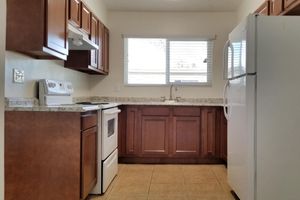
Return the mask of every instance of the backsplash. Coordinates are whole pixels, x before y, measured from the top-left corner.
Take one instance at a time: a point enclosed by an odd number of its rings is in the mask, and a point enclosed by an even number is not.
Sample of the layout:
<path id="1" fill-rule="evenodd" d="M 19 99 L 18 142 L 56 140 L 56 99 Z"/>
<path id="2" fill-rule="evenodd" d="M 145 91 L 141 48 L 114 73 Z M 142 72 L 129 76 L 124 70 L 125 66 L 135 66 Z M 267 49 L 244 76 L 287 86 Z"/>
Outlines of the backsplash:
<path id="1" fill-rule="evenodd" d="M 38 97 L 38 91 L 37 82 L 39 79 L 43 79 L 66 80 L 72 82 L 74 89 L 74 96 L 89 96 L 89 75 L 79 72 L 65 68 L 64 67 L 64 62 L 60 60 L 39 60 L 14 52 L 6 51 L 6 56 L 5 65 L 6 69 L 5 74 L 5 97 Z M 25 74 L 25 80 L 23 84 L 15 83 L 13 81 L 13 69 L 24 70 Z"/>

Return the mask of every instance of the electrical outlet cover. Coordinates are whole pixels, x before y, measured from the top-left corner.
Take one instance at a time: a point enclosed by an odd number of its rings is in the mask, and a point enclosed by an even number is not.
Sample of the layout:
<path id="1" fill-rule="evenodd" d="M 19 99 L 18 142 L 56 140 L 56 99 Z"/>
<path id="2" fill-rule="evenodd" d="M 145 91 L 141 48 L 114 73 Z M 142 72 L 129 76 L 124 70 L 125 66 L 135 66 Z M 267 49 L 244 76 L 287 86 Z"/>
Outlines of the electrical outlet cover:
<path id="1" fill-rule="evenodd" d="M 14 83 L 24 83 L 25 75 L 24 70 L 14 69 L 13 70 L 13 79 Z"/>

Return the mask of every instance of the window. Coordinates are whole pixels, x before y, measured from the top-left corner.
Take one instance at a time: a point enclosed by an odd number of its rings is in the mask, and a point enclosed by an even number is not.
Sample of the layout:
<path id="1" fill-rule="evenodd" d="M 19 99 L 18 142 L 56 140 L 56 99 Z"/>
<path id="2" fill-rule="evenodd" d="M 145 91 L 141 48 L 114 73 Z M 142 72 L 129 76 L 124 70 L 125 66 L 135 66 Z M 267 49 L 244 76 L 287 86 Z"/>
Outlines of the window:
<path id="1" fill-rule="evenodd" d="M 131 38 L 127 37 L 124 41 L 125 51 L 124 59 L 125 63 L 125 84 L 132 85 L 164 85 L 166 84 L 211 85 L 211 78 L 213 47 L 213 41 L 209 40 L 185 39 L 155 38 Z"/>

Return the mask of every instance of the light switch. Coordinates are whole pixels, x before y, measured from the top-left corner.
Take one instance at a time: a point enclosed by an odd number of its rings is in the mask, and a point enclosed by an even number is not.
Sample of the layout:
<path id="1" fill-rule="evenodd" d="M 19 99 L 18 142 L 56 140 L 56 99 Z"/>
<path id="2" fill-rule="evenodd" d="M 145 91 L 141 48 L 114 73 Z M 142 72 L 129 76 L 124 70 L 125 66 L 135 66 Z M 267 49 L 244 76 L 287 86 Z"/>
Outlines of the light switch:
<path id="1" fill-rule="evenodd" d="M 16 83 L 24 83 L 25 75 L 24 70 L 14 69 L 13 70 L 13 82 Z"/>

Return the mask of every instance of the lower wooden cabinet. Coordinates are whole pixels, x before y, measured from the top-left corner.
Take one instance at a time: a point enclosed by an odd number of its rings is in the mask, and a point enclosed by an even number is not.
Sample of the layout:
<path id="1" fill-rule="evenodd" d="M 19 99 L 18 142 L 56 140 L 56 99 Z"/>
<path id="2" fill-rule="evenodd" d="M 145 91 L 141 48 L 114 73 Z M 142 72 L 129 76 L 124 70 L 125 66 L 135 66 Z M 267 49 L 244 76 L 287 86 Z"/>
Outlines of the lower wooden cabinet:
<path id="1" fill-rule="evenodd" d="M 169 138 L 170 134 L 169 127 L 169 117 L 161 116 L 142 116 L 141 120 L 142 124 L 141 129 L 141 155 L 144 156 L 157 156 L 164 157 L 168 156 L 169 152 Z"/>
<path id="2" fill-rule="evenodd" d="M 122 110 L 123 114 L 119 116 L 119 161 L 129 163 L 223 163 L 226 156 L 227 149 L 226 122 L 222 117 L 224 110 L 220 107 L 201 107 L 155 106 L 123 106 Z"/>
<path id="3" fill-rule="evenodd" d="M 173 144 L 172 151 L 173 155 L 177 157 L 197 157 L 199 156 L 200 138 L 200 117 L 191 117 L 182 116 L 178 117 L 174 117 L 173 122 L 173 127 L 172 140 Z"/>
<path id="4" fill-rule="evenodd" d="M 217 108 L 210 107 L 206 107 L 201 109 L 201 156 L 205 158 L 214 157 L 219 157 L 219 148 L 220 136 L 218 131 L 217 133 Z"/>
<path id="5" fill-rule="evenodd" d="M 62 200 L 82 200 L 86 198 L 92 187 L 96 184 L 97 178 L 97 170 L 96 166 L 97 156 L 97 112 L 80 113 L 66 112 L 47 112 L 15 111 L 7 111 L 5 114 L 5 200 L 32 200 L 36 199 L 51 200 L 57 199 Z"/>
<path id="6" fill-rule="evenodd" d="M 81 198 L 86 198 L 89 193 L 95 185 L 97 182 L 97 126 L 92 128 L 82 131 L 81 136 L 81 175 L 82 179 L 81 184 Z"/>

